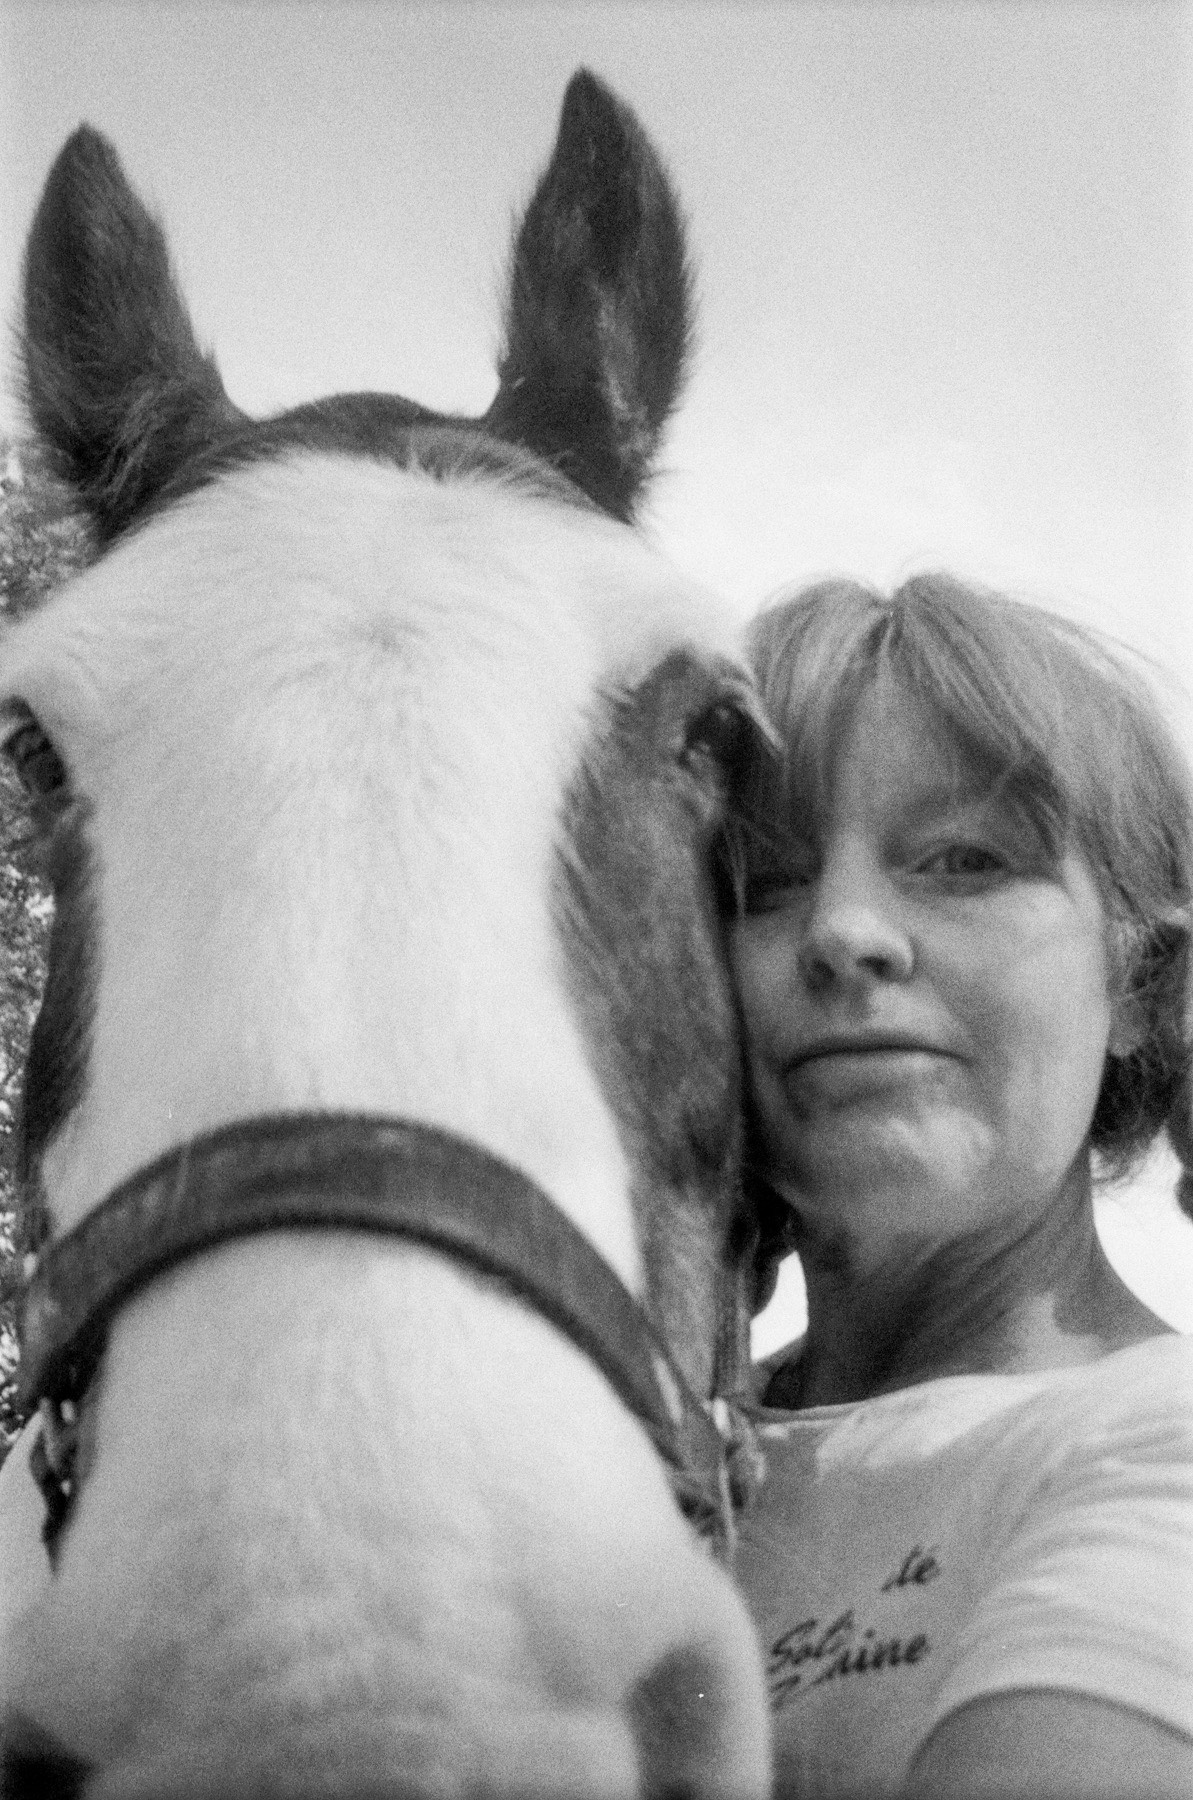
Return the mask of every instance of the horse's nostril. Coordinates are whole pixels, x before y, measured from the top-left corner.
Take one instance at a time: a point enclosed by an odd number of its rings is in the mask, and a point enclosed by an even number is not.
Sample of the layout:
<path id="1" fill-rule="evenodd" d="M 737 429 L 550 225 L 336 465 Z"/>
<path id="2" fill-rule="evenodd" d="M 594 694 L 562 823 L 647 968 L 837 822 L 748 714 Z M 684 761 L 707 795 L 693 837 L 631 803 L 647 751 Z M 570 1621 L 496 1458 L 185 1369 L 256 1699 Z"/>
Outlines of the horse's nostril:
<path id="1" fill-rule="evenodd" d="M 662 1659 L 635 1687 L 629 1703 L 629 1714 L 638 1754 L 642 1793 L 652 1800 L 693 1800 L 709 1792 L 701 1775 L 713 1765 L 723 1725 L 724 1702 L 721 1679 L 710 1658 L 694 1648 L 677 1649 Z"/>
<path id="2" fill-rule="evenodd" d="M 0 1722 L 0 1795 L 3 1800 L 77 1800 L 90 1771 L 89 1766 L 63 1747 L 53 1736 L 23 1714 L 8 1714 Z"/>

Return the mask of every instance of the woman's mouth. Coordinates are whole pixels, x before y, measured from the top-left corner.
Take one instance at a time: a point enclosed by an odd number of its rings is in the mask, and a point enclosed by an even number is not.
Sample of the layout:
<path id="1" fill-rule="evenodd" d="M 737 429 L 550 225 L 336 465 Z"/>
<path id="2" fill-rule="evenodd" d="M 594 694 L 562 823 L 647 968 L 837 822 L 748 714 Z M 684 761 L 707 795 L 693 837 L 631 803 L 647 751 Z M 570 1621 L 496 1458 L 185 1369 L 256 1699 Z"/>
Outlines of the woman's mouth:
<path id="1" fill-rule="evenodd" d="M 792 1100 L 810 1102 L 839 1102 L 918 1082 L 938 1072 L 948 1054 L 925 1041 L 890 1037 L 854 1038 L 840 1037 L 814 1041 L 789 1061 L 784 1076 L 784 1087 Z"/>

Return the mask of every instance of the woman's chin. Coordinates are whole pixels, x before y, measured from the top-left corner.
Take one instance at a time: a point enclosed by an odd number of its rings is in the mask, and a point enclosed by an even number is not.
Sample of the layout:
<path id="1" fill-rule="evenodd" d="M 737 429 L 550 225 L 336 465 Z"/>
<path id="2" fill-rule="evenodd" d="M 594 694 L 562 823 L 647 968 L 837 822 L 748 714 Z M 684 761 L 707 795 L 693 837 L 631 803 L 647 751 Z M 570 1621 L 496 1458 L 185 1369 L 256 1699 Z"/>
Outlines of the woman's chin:
<path id="1" fill-rule="evenodd" d="M 892 1231 L 950 1235 L 980 1221 L 994 1172 L 989 1135 L 975 1121 L 949 1116 L 881 1112 L 857 1106 L 847 1113 L 803 1124 L 796 1143 L 783 1146 L 775 1161 L 786 1173 L 774 1185 L 810 1223 L 813 1218 L 858 1230 L 870 1226 L 884 1237 Z"/>

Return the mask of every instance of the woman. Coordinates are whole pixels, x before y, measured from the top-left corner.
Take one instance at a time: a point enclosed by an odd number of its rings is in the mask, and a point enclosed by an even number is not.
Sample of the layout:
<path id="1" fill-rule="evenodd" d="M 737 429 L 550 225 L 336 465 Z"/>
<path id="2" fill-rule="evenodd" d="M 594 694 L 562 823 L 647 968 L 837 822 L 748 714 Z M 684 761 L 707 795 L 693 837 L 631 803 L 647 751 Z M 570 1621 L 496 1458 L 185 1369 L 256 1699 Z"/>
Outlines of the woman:
<path id="1" fill-rule="evenodd" d="M 934 577 L 911 580 L 889 600 L 848 582 L 825 583 L 766 613 L 753 630 L 753 659 L 785 748 L 726 847 L 731 947 L 745 1023 L 759 1175 L 786 1206 L 787 1243 L 800 1253 L 808 1288 L 807 1335 L 765 1367 L 761 1391 L 769 1476 L 744 1527 L 739 1569 L 768 1648 L 781 1794 L 1189 1795 L 1193 1783 L 1193 1343 L 1170 1331 L 1114 1275 L 1093 1231 L 1092 1173 L 1126 1171 L 1163 1129 L 1190 1163 L 1190 956 L 1193 818 L 1186 770 L 1142 687 L 1092 636 L 1038 611 Z"/>

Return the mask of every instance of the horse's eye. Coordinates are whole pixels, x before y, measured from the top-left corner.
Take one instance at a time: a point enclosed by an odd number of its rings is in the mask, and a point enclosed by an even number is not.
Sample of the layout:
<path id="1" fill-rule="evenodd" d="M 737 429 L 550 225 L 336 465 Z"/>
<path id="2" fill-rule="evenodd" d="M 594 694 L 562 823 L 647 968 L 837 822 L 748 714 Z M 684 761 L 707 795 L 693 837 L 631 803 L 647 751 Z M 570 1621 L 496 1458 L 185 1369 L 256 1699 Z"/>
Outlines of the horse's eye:
<path id="1" fill-rule="evenodd" d="M 743 744 L 749 729 L 749 722 L 738 703 L 725 699 L 714 703 L 690 725 L 684 745 L 684 759 L 690 763 L 707 758 L 724 770 L 731 769 L 741 754 Z"/>
<path id="2" fill-rule="evenodd" d="M 65 767 L 45 732 L 30 714 L 20 722 L 3 741 L 3 751 L 13 765 L 22 784 L 33 799 L 49 798 L 61 792 L 68 785 Z"/>
<path id="3" fill-rule="evenodd" d="M 723 693 L 688 723 L 680 760 L 697 779 L 717 790 L 724 801 L 740 794 L 777 753 L 777 740 L 756 696 L 744 681 Z"/>

